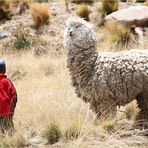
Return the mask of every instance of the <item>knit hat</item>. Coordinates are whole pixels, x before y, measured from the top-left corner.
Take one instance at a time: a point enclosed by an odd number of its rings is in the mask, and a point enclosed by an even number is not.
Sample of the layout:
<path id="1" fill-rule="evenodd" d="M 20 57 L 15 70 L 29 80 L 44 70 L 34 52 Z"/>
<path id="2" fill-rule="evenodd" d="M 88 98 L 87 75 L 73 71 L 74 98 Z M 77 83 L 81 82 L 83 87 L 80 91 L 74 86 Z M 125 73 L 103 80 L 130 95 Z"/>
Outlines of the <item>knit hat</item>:
<path id="1" fill-rule="evenodd" d="M 6 71 L 6 65 L 4 60 L 0 60 L 0 73 L 5 73 Z"/>

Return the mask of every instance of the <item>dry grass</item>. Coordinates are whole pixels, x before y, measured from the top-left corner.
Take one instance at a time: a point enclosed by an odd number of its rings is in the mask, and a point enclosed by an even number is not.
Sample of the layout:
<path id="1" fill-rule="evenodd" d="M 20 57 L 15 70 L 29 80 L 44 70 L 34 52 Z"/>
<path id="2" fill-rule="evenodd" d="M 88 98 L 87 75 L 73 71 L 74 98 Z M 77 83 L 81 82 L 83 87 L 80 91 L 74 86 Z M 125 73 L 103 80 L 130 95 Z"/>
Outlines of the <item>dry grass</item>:
<path id="1" fill-rule="evenodd" d="M 105 14 L 103 15 L 107 15 L 113 12 L 118 10 L 119 0 L 115 0 L 111 1 L 107 0 L 102 0 L 102 5 L 100 9 L 99 7 L 99 12 Z"/>
<path id="2" fill-rule="evenodd" d="M 79 6 L 76 11 L 76 15 L 77 15 L 82 18 L 83 18 L 87 21 L 89 21 L 89 16 L 90 12 L 89 8 L 87 4 L 83 4 Z"/>
<path id="3" fill-rule="evenodd" d="M 32 4 L 31 7 L 30 14 L 31 12 L 32 19 L 34 23 L 35 27 L 37 27 L 37 28 L 42 25 L 48 24 L 50 20 L 50 18 L 49 9 L 47 4 L 42 4 L 34 3 L 36 4 Z"/>
<path id="4" fill-rule="evenodd" d="M 70 0 L 64 0 L 66 9 L 66 11 L 69 11 L 69 6 Z"/>
<path id="5" fill-rule="evenodd" d="M 83 103 L 82 100 L 77 98 L 71 85 L 68 71 L 66 67 L 66 56 L 54 57 L 47 55 L 37 57 L 32 54 L 28 52 L 21 54 L 3 55 L 3 59 L 6 61 L 8 70 L 7 75 L 12 79 L 17 90 L 18 96 L 18 101 L 14 117 L 14 123 L 16 131 L 12 137 L 5 137 L 0 143 L 2 146 L 7 144 L 7 146 L 13 147 L 17 146 L 20 147 L 24 145 L 38 145 L 42 146 L 47 143 L 53 143 L 59 140 L 64 142 L 60 144 L 65 146 L 62 147 L 69 147 L 73 145 L 73 147 L 90 147 L 93 145 L 99 146 L 108 145 L 111 143 L 115 146 L 117 141 L 119 145 L 124 145 L 127 147 L 130 142 L 126 139 L 128 141 L 121 141 L 122 138 L 119 136 L 126 136 L 130 138 L 132 137 L 125 133 L 130 132 L 134 135 L 134 131 L 129 131 L 129 127 L 132 127 L 132 123 L 130 123 L 126 118 L 126 122 L 119 119 L 116 123 L 116 118 L 111 120 L 107 119 L 97 121 L 95 116 L 89 108 L 88 104 Z M 131 142 L 136 145 L 142 145 L 146 142 L 144 137 L 141 137 L 137 143 L 135 141 Z M 16 70 L 20 70 L 19 77 L 15 77 L 12 75 Z M 48 125 L 55 125 L 59 128 L 52 128 Z M 47 75 L 47 71 L 51 71 L 49 75 Z M 136 132 L 135 135 L 139 133 L 139 131 Z M 69 140 L 68 144 L 65 140 Z M 41 137 L 43 133 L 44 137 Z"/>
<path id="6" fill-rule="evenodd" d="M 115 48 L 116 50 L 116 51 L 125 49 L 130 48 L 133 44 L 134 43 L 135 45 L 136 41 L 135 43 L 135 38 L 130 28 L 125 27 L 125 26 L 118 22 L 115 21 L 105 22 L 105 27 L 103 28 L 102 26 L 102 31 L 105 36 L 104 37 L 104 41 L 106 45 L 108 45 L 110 50 Z M 99 33 L 98 34 L 99 36 Z"/>
<path id="7" fill-rule="evenodd" d="M 46 35 L 48 31 L 55 31 L 56 25 L 52 23 L 50 27 L 45 26 L 44 34 L 46 39 L 42 41 L 40 35 L 35 35 L 33 40 L 34 44 L 25 51 L 10 53 L 4 52 L 0 54 L 0 58 L 5 60 L 7 65 L 7 72 L 8 76 L 13 82 L 16 88 L 18 95 L 18 101 L 15 112 L 14 119 L 15 132 L 12 137 L 0 135 L 0 147 L 51 147 L 47 143 L 59 141 L 53 145 L 53 147 L 74 148 L 80 148 L 117 147 L 122 148 L 132 147 L 142 148 L 148 146 L 147 137 L 143 136 L 142 132 L 146 130 L 141 131 L 133 128 L 135 117 L 137 113 L 137 109 L 136 104 L 119 108 L 126 112 L 117 112 L 117 117 L 115 118 L 96 119 L 96 115 L 89 109 L 89 104 L 85 104 L 81 99 L 77 98 L 71 83 L 68 70 L 66 67 L 66 58 L 64 50 L 61 55 L 55 54 L 54 50 L 57 48 L 61 50 L 57 44 L 63 42 L 63 28 L 58 24 L 64 22 L 63 18 L 59 20 L 60 17 L 56 15 L 55 20 L 60 29 L 56 32 L 56 37 L 53 35 L 53 41 L 50 35 Z M 107 45 L 109 50 L 111 50 L 112 43 L 106 40 L 101 41 L 97 43 L 101 44 L 102 50 L 105 50 Z M 102 33 L 106 37 L 106 30 L 100 28 L 102 32 L 99 32 L 99 37 Z M 21 36 L 19 29 L 16 33 L 16 38 L 20 38 Z M 47 40 L 49 42 L 54 42 L 55 46 L 51 45 L 46 45 Z M 29 39 L 27 32 L 25 27 L 24 34 Z M 50 48 L 54 52 L 46 52 Z M 46 51 L 44 53 L 42 46 Z M 147 47 L 147 39 L 145 47 Z M 60 35 L 60 38 L 55 38 Z M 11 48 L 11 45 L 6 47 Z M 132 114 L 125 114 L 129 112 Z M 56 125 L 51 127 L 51 125 Z"/>

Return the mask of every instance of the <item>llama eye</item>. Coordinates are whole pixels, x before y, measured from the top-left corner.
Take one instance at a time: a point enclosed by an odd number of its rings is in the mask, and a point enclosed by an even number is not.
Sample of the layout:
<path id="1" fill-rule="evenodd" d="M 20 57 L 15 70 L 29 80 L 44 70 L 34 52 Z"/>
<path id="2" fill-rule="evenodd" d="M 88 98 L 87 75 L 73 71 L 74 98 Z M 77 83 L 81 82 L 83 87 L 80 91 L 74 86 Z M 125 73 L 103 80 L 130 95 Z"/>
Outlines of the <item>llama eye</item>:
<path id="1" fill-rule="evenodd" d="M 81 25 L 77 25 L 76 28 L 79 28 L 80 26 Z"/>

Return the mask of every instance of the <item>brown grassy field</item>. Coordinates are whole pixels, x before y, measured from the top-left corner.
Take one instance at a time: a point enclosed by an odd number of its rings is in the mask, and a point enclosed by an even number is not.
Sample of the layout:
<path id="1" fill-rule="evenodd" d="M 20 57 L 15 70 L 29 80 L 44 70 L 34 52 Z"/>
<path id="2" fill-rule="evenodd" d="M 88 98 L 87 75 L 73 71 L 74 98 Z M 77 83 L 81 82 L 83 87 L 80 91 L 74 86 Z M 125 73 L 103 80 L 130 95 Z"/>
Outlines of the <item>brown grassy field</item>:
<path id="1" fill-rule="evenodd" d="M 13 35 L 7 39 L 0 40 L 0 59 L 5 59 L 7 66 L 7 74 L 14 84 L 18 94 L 18 101 L 15 112 L 14 119 L 15 132 L 13 136 L 4 135 L 0 135 L 0 147 L 37 147 L 45 148 L 43 147 L 60 148 L 101 148 L 105 147 L 112 148 L 144 148 L 148 147 L 148 142 L 147 137 L 142 134 L 147 131 L 134 128 L 134 120 L 138 110 L 136 106 L 136 102 L 132 102 L 130 105 L 121 108 L 123 112 L 118 112 L 115 118 L 96 119 L 96 115 L 89 109 L 89 104 L 85 104 L 81 99 L 77 98 L 71 83 L 69 73 L 66 64 L 66 53 L 63 46 L 63 34 L 65 26 L 65 22 L 69 14 L 66 10 L 63 0 L 59 2 L 55 2 L 49 3 L 49 11 L 52 16 L 49 24 L 41 27 L 36 31 L 32 26 L 33 22 L 31 16 L 28 9 L 27 11 L 21 15 L 16 15 L 10 20 L 0 23 L 0 31 L 8 31 Z M 111 43 L 103 38 L 106 34 L 103 28 L 96 28 L 98 36 L 98 50 L 118 50 L 117 47 L 113 47 Z M 14 34 L 18 34 L 22 32 L 25 34 L 25 38 L 29 39 L 30 45 L 21 50 L 18 50 L 11 41 L 18 39 Z M 143 48 L 148 49 L 147 35 L 144 39 L 144 45 L 138 45 L 133 43 L 125 49 L 134 48 Z M 125 111 L 131 112 L 131 118 L 127 120 Z M 75 4 L 70 4 L 68 9 L 74 9 L 78 6 Z M 92 4 L 91 9 L 95 8 Z M 54 144 L 51 145 L 51 140 Z M 57 141 L 59 141 L 55 143 L 52 141 Z"/>

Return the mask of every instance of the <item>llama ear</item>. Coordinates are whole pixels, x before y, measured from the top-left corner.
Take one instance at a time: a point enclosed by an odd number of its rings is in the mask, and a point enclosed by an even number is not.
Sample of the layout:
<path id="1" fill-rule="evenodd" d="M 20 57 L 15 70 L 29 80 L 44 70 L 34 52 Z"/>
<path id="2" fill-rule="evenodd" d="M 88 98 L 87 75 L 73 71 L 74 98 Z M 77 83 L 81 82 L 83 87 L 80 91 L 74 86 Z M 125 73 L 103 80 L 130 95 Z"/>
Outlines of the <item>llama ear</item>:
<path id="1" fill-rule="evenodd" d="M 79 17 L 73 14 L 71 14 L 67 17 L 66 26 L 67 26 L 73 22 L 80 19 Z"/>

